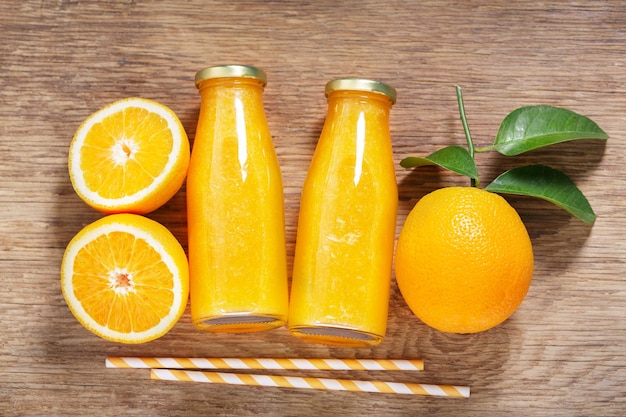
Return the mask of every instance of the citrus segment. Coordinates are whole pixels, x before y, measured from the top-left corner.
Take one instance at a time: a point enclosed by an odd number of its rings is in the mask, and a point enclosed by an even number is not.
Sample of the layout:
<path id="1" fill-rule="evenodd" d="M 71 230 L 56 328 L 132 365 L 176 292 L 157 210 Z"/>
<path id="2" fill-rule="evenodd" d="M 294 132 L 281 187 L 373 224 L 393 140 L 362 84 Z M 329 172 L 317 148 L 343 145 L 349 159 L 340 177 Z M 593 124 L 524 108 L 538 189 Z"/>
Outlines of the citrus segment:
<path id="1" fill-rule="evenodd" d="M 421 199 L 409 214 L 403 226 L 397 243 L 395 265 L 396 278 L 400 291 L 411 309 L 424 323 L 441 331 L 455 333 L 472 333 L 487 330 L 506 320 L 519 306 L 527 293 L 532 277 L 534 263 L 531 242 L 525 227 L 516 211 L 499 195 L 472 187 L 449 187 L 432 192 Z"/>
<path id="2" fill-rule="evenodd" d="M 185 130 L 174 112 L 165 106 L 154 101 L 140 98 L 128 98 L 109 104 L 87 118 L 78 129 L 71 143 L 69 155 L 69 169 L 71 181 L 78 195 L 89 205 L 105 213 L 129 212 L 142 214 L 155 210 L 170 199 L 181 187 L 186 175 L 190 154 L 189 143 Z"/>
<path id="3" fill-rule="evenodd" d="M 63 294 L 73 314 L 86 328 L 105 339 L 127 343 L 141 343 L 158 338 L 171 329 L 183 313 L 188 300 L 188 265 L 184 250 L 176 239 L 165 227 L 154 221 L 135 214 L 118 214 L 105 217 L 87 226 L 76 235 L 66 248 L 61 269 L 61 282 Z"/>

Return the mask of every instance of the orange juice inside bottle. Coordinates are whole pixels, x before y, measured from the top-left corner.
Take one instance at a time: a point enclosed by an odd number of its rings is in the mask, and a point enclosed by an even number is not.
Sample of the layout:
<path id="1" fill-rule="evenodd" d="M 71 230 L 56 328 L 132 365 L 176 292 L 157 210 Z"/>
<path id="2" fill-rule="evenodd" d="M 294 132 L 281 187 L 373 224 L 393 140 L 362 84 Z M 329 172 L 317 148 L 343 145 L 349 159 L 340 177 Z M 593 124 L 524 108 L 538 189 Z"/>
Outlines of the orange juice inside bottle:
<path id="1" fill-rule="evenodd" d="M 263 70 L 248 66 L 229 65 L 207 68 L 196 73 L 196 83 L 201 96 L 201 107 L 187 179 L 188 245 L 190 268 L 190 297 L 192 321 L 198 329 L 216 332 L 244 332 L 266 330 L 282 326 L 286 322 L 288 310 L 288 295 L 282 177 L 263 109 L 262 98 L 266 78 Z"/>
<path id="2" fill-rule="evenodd" d="M 389 113 L 396 96 L 395 90 L 383 83 L 360 79 L 338 79 L 327 84 L 328 114 L 305 181 L 301 200 L 293 274 L 289 319 L 289 329 L 293 335 L 307 341 L 354 347 L 375 345 L 382 341 L 386 331 L 393 250 L 394 245 L 398 197 L 389 128 Z"/>

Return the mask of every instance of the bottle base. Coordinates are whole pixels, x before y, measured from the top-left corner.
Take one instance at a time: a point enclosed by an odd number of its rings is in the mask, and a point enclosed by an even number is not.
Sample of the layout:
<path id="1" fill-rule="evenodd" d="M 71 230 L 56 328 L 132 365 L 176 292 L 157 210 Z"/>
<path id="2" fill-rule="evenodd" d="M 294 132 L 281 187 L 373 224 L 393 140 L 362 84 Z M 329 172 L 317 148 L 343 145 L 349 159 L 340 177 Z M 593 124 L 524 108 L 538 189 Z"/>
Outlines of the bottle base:
<path id="1" fill-rule="evenodd" d="M 316 325 L 314 326 L 290 326 L 289 330 L 292 335 L 304 341 L 329 345 L 347 347 L 367 347 L 380 344 L 384 337 L 382 336 L 350 328 L 332 326 Z"/>
<path id="2" fill-rule="evenodd" d="M 286 324 L 286 320 L 282 317 L 270 315 L 265 315 L 246 313 L 231 313 L 213 317 L 207 317 L 195 320 L 193 323 L 196 328 L 202 331 L 218 333 L 244 333 L 264 331 L 274 329 L 282 326 Z"/>

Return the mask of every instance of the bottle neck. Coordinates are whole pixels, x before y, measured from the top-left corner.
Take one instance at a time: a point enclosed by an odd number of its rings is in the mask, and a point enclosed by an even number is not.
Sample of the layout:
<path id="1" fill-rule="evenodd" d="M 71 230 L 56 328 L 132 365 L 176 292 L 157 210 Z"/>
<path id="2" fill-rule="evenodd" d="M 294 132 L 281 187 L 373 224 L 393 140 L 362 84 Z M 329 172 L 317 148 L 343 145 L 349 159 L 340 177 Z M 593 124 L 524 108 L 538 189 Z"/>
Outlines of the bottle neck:
<path id="1" fill-rule="evenodd" d="M 371 131 L 373 130 L 380 133 L 386 132 L 388 136 L 389 122 L 389 116 L 392 102 L 386 95 L 371 92 L 355 91 L 335 91 L 328 96 L 328 107 L 327 122 L 330 128 L 338 128 L 343 125 L 342 129 L 360 129 L 359 125 L 362 124 L 364 129 Z"/>
<path id="2" fill-rule="evenodd" d="M 367 92 L 349 90 L 338 90 L 328 94 L 328 113 L 313 158 L 312 167 L 320 172 L 332 172 L 343 177 L 346 184 L 353 184 L 354 186 L 365 187 L 376 178 L 391 182 L 395 181 L 392 147 L 389 125 L 389 115 L 392 102 L 385 95 Z"/>
<path id="3" fill-rule="evenodd" d="M 353 165 L 356 175 L 363 170 L 365 164 L 378 167 L 384 167 L 388 168 L 393 166 L 392 146 L 389 125 L 389 115 L 392 101 L 380 94 L 367 92 L 342 90 L 330 93 L 328 97 L 328 111 L 316 150 L 316 155 L 327 155 L 330 160 L 344 160 Z M 389 172 L 393 171 L 392 167 Z"/>
<path id="4" fill-rule="evenodd" d="M 264 84 L 261 80 L 241 77 L 223 78 L 208 79 L 199 83 L 198 87 L 201 98 L 200 113 L 194 143 L 194 152 L 208 152 L 216 143 L 221 147 L 225 143 L 234 139 L 237 144 L 236 158 L 243 160 L 247 152 L 252 152 L 250 142 L 256 145 L 270 143 L 271 138 L 264 111 L 262 96 Z"/>
<path id="5" fill-rule="evenodd" d="M 328 102 L 340 100 L 355 101 L 371 103 L 373 105 L 383 107 L 390 109 L 393 103 L 390 97 L 380 93 L 354 90 L 338 90 L 331 92 L 328 96 Z"/>
<path id="6" fill-rule="evenodd" d="M 343 118 L 348 118 L 342 122 L 352 124 L 358 117 L 367 119 L 369 123 L 388 125 L 389 121 L 389 113 L 393 102 L 386 96 L 381 94 L 359 91 L 338 91 L 331 93 L 328 97 L 328 119 Z"/>
<path id="7" fill-rule="evenodd" d="M 248 91 L 252 94 L 257 94 L 261 96 L 264 90 L 264 82 L 258 79 L 253 78 L 235 77 L 225 77 L 223 78 L 208 79 L 198 83 L 198 89 L 201 96 L 202 97 L 214 95 L 217 90 L 221 90 L 225 91 L 229 90 L 234 91 Z"/>
<path id="8" fill-rule="evenodd" d="M 244 129 L 250 133 L 265 128 L 266 124 L 262 96 L 264 89 L 264 83 L 260 80 L 252 78 L 235 77 L 231 78 L 224 78 L 208 79 L 199 83 L 198 88 L 201 96 L 200 123 L 206 123 L 224 134 L 235 134 L 239 136 Z"/>

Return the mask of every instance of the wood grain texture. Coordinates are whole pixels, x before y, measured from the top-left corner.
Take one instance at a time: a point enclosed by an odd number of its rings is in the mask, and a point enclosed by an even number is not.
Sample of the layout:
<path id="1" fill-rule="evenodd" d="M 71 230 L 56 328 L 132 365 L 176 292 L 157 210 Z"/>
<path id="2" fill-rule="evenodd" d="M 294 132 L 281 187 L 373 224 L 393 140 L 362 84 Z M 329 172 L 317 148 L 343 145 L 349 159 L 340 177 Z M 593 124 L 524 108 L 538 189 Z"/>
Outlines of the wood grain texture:
<path id="1" fill-rule="evenodd" d="M 147 416 L 290 416 L 431 415 L 620 416 L 626 414 L 626 239 L 626 168 L 624 162 L 626 126 L 626 8 L 622 1 L 369 1 L 151 1 L 12 0 L 0 2 L 0 414 L 6 416 Z M 391 122 L 396 162 L 408 155 L 425 155 L 446 144 L 464 144 L 453 85 L 463 86 L 469 123 L 478 146 L 490 144 L 504 115 L 523 104 L 545 104 L 566 107 L 593 118 L 611 137 L 606 143 L 587 141 L 559 145 L 511 159 L 483 153 L 476 158 L 484 184 L 506 169 L 526 163 L 544 163 L 566 172 L 588 197 L 599 218 L 590 227 L 545 202 L 520 197 L 508 198 L 524 219 L 533 242 L 536 259 L 534 282 L 521 308 L 503 325 L 477 335 L 448 335 L 430 329 L 413 317 L 393 282 L 387 339 L 379 346 L 366 349 L 333 348 L 299 342 L 282 329 L 262 334 L 234 335 L 201 334 L 192 327 L 188 310 L 169 335 L 145 345 L 125 346 L 103 341 L 82 328 L 64 303 L 59 284 L 60 261 L 66 244 L 81 227 L 100 216 L 75 197 L 66 171 L 68 145 L 79 123 L 97 108 L 122 97 L 140 96 L 160 101 L 176 111 L 193 140 L 200 101 L 192 77 L 202 67 L 224 63 L 256 64 L 269 74 L 264 103 L 284 175 L 287 236 L 291 267 L 301 186 L 325 116 L 324 84 L 335 77 L 360 76 L 388 82 L 399 91 Z M 391 374 L 385 378 L 404 382 L 441 383 L 472 386 L 472 398 L 465 400 L 250 387 L 216 386 L 149 381 L 147 371 L 104 369 L 105 356 L 176 356 L 423 358 L 426 371 L 416 375 Z M 401 204 L 397 230 L 418 198 L 438 187 L 465 183 L 464 179 L 430 167 L 411 172 L 397 168 Z M 150 217 L 168 226 L 186 248 L 185 189 Z M 380 379 L 378 372 L 330 373 L 341 378 Z"/>

